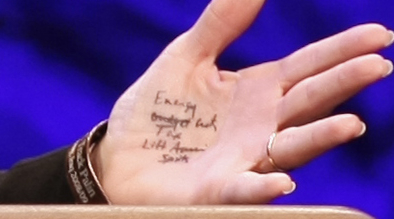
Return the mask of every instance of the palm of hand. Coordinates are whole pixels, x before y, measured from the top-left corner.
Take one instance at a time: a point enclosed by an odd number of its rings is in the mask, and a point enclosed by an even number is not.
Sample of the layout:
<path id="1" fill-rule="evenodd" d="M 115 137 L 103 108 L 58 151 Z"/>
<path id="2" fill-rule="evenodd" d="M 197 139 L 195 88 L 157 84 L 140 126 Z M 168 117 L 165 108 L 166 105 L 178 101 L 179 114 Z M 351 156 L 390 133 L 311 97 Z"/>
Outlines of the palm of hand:
<path id="1" fill-rule="evenodd" d="M 251 169 L 265 157 L 265 145 L 270 134 L 276 130 L 276 112 L 277 102 L 281 96 L 281 90 L 276 80 L 277 72 L 273 63 L 268 64 L 264 67 L 244 69 L 238 73 L 218 70 L 213 59 L 208 58 L 197 63 L 173 53 L 179 49 L 180 39 L 169 46 L 161 56 L 157 59 L 140 80 L 135 83 L 118 101 L 110 119 L 109 133 L 111 137 L 116 137 L 123 140 L 115 144 L 117 148 L 112 149 L 120 156 L 116 159 L 129 160 L 133 169 L 130 179 L 125 186 L 141 181 L 149 192 L 156 186 L 150 184 L 160 182 L 161 186 L 171 187 L 177 185 L 175 189 L 164 193 L 159 191 L 153 192 L 161 197 L 149 197 L 149 199 L 161 200 L 170 195 L 183 193 L 185 197 L 179 197 L 174 203 L 196 203 L 202 195 L 206 197 L 206 203 L 216 203 L 231 202 L 216 194 L 205 194 L 211 191 L 217 191 L 218 187 L 223 187 L 226 182 L 223 177 L 230 179 Z M 222 182 L 218 184 L 217 180 L 205 179 L 210 183 L 195 185 L 201 180 L 208 177 L 214 177 Z M 179 185 L 189 185 L 182 193 Z M 198 191 L 199 195 L 187 191 Z M 220 157 L 225 157 L 227 161 L 222 161 Z M 137 176 L 136 172 L 142 173 L 140 177 Z M 136 193 L 130 197 L 137 197 Z M 191 185 L 196 187 L 190 190 Z"/>
<path id="2" fill-rule="evenodd" d="M 276 143 L 276 158 L 288 168 L 297 167 L 336 145 L 357 137 L 362 129 L 362 124 L 355 115 L 342 115 L 313 122 L 364 87 L 382 77 L 391 67 L 378 55 L 365 55 L 387 46 L 390 36 L 385 28 L 377 25 L 367 25 L 352 29 L 344 33 L 303 49 L 282 60 L 259 65 L 235 72 L 221 71 L 215 65 L 215 60 L 222 50 L 250 24 L 265 1 L 253 1 L 213 1 L 194 27 L 170 44 L 139 80 L 126 91 L 117 102 L 110 116 L 107 133 L 98 148 L 100 156 L 99 177 L 111 201 L 120 204 L 210 204 L 237 203 L 259 203 L 266 202 L 292 189 L 292 180 L 284 173 L 269 173 L 274 170 L 267 161 L 266 146 L 270 134 L 279 130 L 283 140 Z M 290 148 L 286 139 L 292 139 Z M 237 12 L 240 7 L 245 13 Z"/>

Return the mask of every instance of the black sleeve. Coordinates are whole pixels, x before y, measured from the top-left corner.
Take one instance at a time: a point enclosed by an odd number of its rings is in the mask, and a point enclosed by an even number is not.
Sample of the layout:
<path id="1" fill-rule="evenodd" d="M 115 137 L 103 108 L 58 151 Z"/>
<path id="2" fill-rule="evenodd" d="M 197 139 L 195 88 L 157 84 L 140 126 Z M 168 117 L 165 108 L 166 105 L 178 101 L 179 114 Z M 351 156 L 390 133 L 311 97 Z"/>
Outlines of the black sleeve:
<path id="1" fill-rule="evenodd" d="M 5 178 L 5 173 L 7 172 L 0 170 L 0 185 L 1 185 L 4 178 Z"/>
<path id="2" fill-rule="evenodd" d="M 10 171 L 0 173 L 0 204 L 72 204 L 75 202 L 67 180 L 66 174 L 65 163 L 67 152 L 67 148 L 64 148 L 37 158 L 25 160 L 19 163 L 9 170 Z"/>

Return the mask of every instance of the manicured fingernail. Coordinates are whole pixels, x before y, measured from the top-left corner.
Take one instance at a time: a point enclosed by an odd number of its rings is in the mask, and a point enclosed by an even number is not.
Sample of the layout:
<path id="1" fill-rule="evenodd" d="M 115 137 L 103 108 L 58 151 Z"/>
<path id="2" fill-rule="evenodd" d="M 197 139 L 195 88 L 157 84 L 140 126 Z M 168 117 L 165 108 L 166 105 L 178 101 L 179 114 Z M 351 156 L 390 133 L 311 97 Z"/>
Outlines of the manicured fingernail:
<path id="1" fill-rule="evenodd" d="M 389 60 L 385 60 L 388 66 L 388 70 L 389 68 L 388 72 L 383 76 L 385 77 L 389 76 L 393 71 L 394 68 L 393 63 L 393 62 Z"/>
<path id="2" fill-rule="evenodd" d="M 283 194 L 286 195 L 290 194 L 295 191 L 296 187 L 296 183 L 295 182 L 291 182 L 292 186 L 290 189 L 290 190 L 283 191 Z"/>
<path id="3" fill-rule="evenodd" d="M 367 128 L 365 123 L 363 121 L 362 124 L 362 128 L 358 136 L 356 137 L 359 137 L 363 135 L 366 131 L 366 127 Z"/>
<path id="4" fill-rule="evenodd" d="M 391 30 L 387 31 L 389 32 L 391 39 L 390 37 L 390 41 L 386 44 L 386 48 L 387 47 L 391 45 L 394 43 L 394 32 Z"/>

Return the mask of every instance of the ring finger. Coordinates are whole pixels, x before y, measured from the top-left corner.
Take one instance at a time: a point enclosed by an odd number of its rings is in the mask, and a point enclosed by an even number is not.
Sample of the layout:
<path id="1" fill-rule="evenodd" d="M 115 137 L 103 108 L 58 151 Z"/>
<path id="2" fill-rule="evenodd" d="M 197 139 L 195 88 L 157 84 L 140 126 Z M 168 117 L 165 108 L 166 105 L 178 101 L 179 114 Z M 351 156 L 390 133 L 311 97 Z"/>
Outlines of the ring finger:
<path id="1" fill-rule="evenodd" d="M 360 136 L 365 132 L 366 126 L 358 117 L 352 114 L 341 114 L 317 121 L 303 126 L 288 128 L 278 133 L 273 146 L 270 151 L 270 157 L 274 162 L 277 168 L 285 170 L 290 170 L 305 164 L 314 158 L 335 147 L 336 146 L 351 140 Z M 264 157 L 262 162 L 257 165 L 253 170 L 262 173 L 267 172 L 278 171 L 269 161 L 268 157 Z"/>

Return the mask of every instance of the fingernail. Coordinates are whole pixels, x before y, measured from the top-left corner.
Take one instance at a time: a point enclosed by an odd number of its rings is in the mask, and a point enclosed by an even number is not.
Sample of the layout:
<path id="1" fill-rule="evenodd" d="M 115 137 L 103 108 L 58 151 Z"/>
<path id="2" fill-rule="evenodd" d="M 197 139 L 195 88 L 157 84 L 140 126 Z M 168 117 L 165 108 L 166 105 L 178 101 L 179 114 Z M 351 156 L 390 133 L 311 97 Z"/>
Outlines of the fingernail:
<path id="1" fill-rule="evenodd" d="M 283 194 L 286 195 L 290 194 L 295 191 L 296 187 L 296 183 L 295 182 L 291 182 L 292 186 L 290 189 L 290 190 L 283 191 Z"/>
<path id="2" fill-rule="evenodd" d="M 386 45 L 386 47 L 387 47 L 393 44 L 394 42 L 394 32 L 391 30 L 388 31 L 391 37 L 390 40 Z"/>
<path id="3" fill-rule="evenodd" d="M 366 131 L 366 125 L 363 121 L 362 124 L 362 128 L 358 136 L 356 137 L 359 137 L 363 135 Z"/>
<path id="4" fill-rule="evenodd" d="M 389 76 L 393 71 L 394 68 L 393 63 L 392 61 L 385 59 L 387 60 L 385 60 L 388 66 L 389 71 L 388 69 L 388 72 L 383 76 L 385 77 Z"/>

